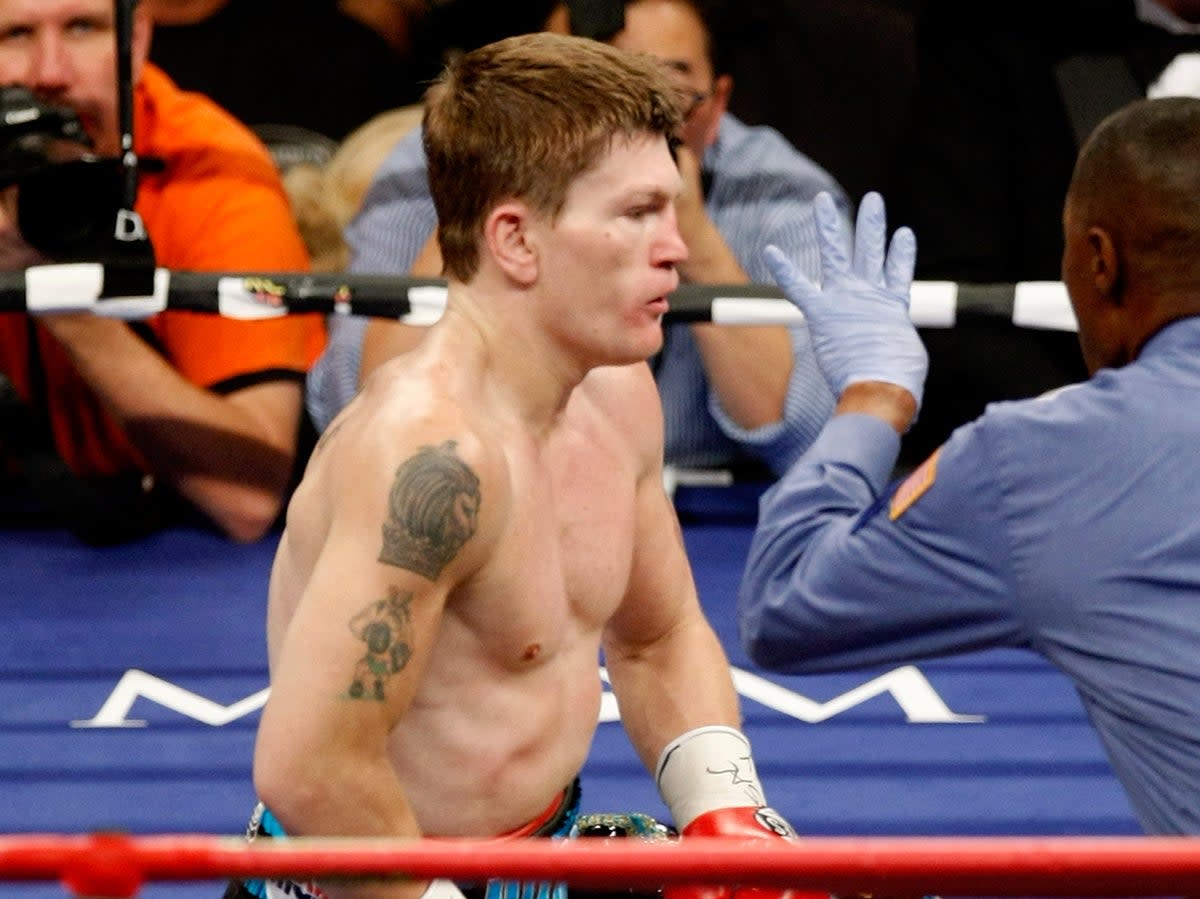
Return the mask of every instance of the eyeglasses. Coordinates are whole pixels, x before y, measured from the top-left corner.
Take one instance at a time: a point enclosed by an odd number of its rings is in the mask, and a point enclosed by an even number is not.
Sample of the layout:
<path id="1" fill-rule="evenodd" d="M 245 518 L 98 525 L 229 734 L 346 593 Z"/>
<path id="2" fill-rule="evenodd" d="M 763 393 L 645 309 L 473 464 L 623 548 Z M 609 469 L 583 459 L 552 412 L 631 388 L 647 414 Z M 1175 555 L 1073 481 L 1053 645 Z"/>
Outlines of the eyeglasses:
<path id="1" fill-rule="evenodd" d="M 712 90 L 703 91 L 684 89 L 679 91 L 679 108 L 683 110 L 683 117 L 684 121 L 688 121 L 710 96 L 714 96 Z"/>
<path id="2" fill-rule="evenodd" d="M 679 102 L 683 115 L 683 119 L 686 121 L 693 117 L 703 103 L 713 96 L 714 91 L 711 89 L 705 92 L 700 92 L 687 88 L 680 88 L 679 93 Z"/>

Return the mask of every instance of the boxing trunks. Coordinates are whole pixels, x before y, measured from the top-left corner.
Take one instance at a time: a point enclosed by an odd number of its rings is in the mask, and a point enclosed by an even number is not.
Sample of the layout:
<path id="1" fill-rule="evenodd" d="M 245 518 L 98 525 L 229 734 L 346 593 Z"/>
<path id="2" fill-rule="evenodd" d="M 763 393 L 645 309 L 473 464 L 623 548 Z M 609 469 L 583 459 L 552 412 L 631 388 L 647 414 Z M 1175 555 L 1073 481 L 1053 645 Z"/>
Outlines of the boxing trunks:
<path id="1" fill-rule="evenodd" d="M 580 786 L 577 778 L 542 814 L 528 824 L 514 831 L 500 835 L 496 839 L 536 837 L 573 837 L 577 835 L 576 823 L 580 800 Z M 309 882 L 252 879 L 230 881 L 222 899 L 328 899 L 317 884 Z M 566 883 L 505 881 L 496 879 L 483 884 L 458 884 L 467 899 L 566 899 Z M 251 817 L 246 834 L 248 842 L 260 838 L 284 838 L 286 834 L 282 826 L 269 810 L 259 803 Z"/>

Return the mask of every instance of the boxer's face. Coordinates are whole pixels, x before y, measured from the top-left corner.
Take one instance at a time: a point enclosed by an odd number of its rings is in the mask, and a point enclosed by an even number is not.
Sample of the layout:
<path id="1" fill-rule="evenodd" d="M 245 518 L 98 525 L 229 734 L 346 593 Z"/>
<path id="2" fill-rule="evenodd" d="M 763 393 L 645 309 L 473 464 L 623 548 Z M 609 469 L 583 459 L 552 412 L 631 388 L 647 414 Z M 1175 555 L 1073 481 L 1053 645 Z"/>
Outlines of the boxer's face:
<path id="1" fill-rule="evenodd" d="M 610 152 L 570 185 L 563 208 L 552 221 L 542 216 L 534 222 L 530 238 L 536 247 L 540 273 L 555 299 L 548 310 L 548 326 L 592 364 L 625 364 L 647 359 L 661 347 L 661 318 L 666 309 L 666 296 L 678 287 L 677 265 L 686 259 L 687 249 L 679 234 L 674 201 L 682 185 L 665 139 L 658 135 L 614 139 Z"/>
<path id="2" fill-rule="evenodd" d="M 72 107 L 95 143 L 96 153 L 113 156 L 119 152 L 119 130 L 117 90 L 115 15 L 113 0 L 0 0 L 0 85 L 19 84 L 28 87 L 44 102 Z M 149 46 L 150 24 L 147 12 L 140 8 L 135 11 L 132 44 L 133 76 L 137 80 Z"/>

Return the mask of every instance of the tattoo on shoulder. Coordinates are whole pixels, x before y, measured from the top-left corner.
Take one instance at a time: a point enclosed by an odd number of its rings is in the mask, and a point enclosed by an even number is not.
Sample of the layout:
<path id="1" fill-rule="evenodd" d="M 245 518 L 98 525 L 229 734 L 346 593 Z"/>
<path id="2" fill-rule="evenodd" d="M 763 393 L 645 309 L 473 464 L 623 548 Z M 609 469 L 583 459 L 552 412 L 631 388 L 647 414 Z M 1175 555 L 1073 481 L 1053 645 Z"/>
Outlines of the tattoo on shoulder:
<path id="1" fill-rule="evenodd" d="M 393 587 L 386 598 L 371 603 L 352 617 L 349 623 L 350 631 L 366 645 L 365 653 L 358 662 L 347 694 L 349 698 L 384 701 L 386 681 L 406 666 L 411 656 L 411 621 L 410 606 L 413 598 L 411 593 L 401 593 Z"/>
<path id="2" fill-rule="evenodd" d="M 413 571 L 431 580 L 435 579 L 475 531 L 481 498 L 479 477 L 455 453 L 456 441 L 448 440 L 439 445 L 423 447 L 398 468 L 390 491 L 388 520 L 382 526 L 383 540 L 379 561 Z"/>

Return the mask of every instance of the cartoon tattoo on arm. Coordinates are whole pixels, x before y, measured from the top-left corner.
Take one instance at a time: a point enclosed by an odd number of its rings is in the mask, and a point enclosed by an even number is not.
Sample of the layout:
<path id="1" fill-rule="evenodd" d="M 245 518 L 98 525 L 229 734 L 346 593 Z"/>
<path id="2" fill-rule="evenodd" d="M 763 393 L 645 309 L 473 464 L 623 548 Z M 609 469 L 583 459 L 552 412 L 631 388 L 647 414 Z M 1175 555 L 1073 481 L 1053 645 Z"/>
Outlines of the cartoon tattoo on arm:
<path id="1" fill-rule="evenodd" d="M 350 631 L 366 644 L 366 652 L 358 662 L 348 694 L 349 698 L 383 701 L 385 682 L 404 668 L 411 657 L 411 626 L 410 605 L 412 601 L 412 593 L 401 594 L 392 587 L 387 598 L 373 602 L 355 615 L 349 622 Z"/>
<path id="2" fill-rule="evenodd" d="M 448 440 L 435 447 L 425 446 L 398 468 L 389 496 L 389 517 L 382 527 L 383 542 L 378 561 L 416 572 L 431 580 L 435 579 L 475 531 L 481 498 L 478 476 L 455 454 L 456 441 Z"/>

